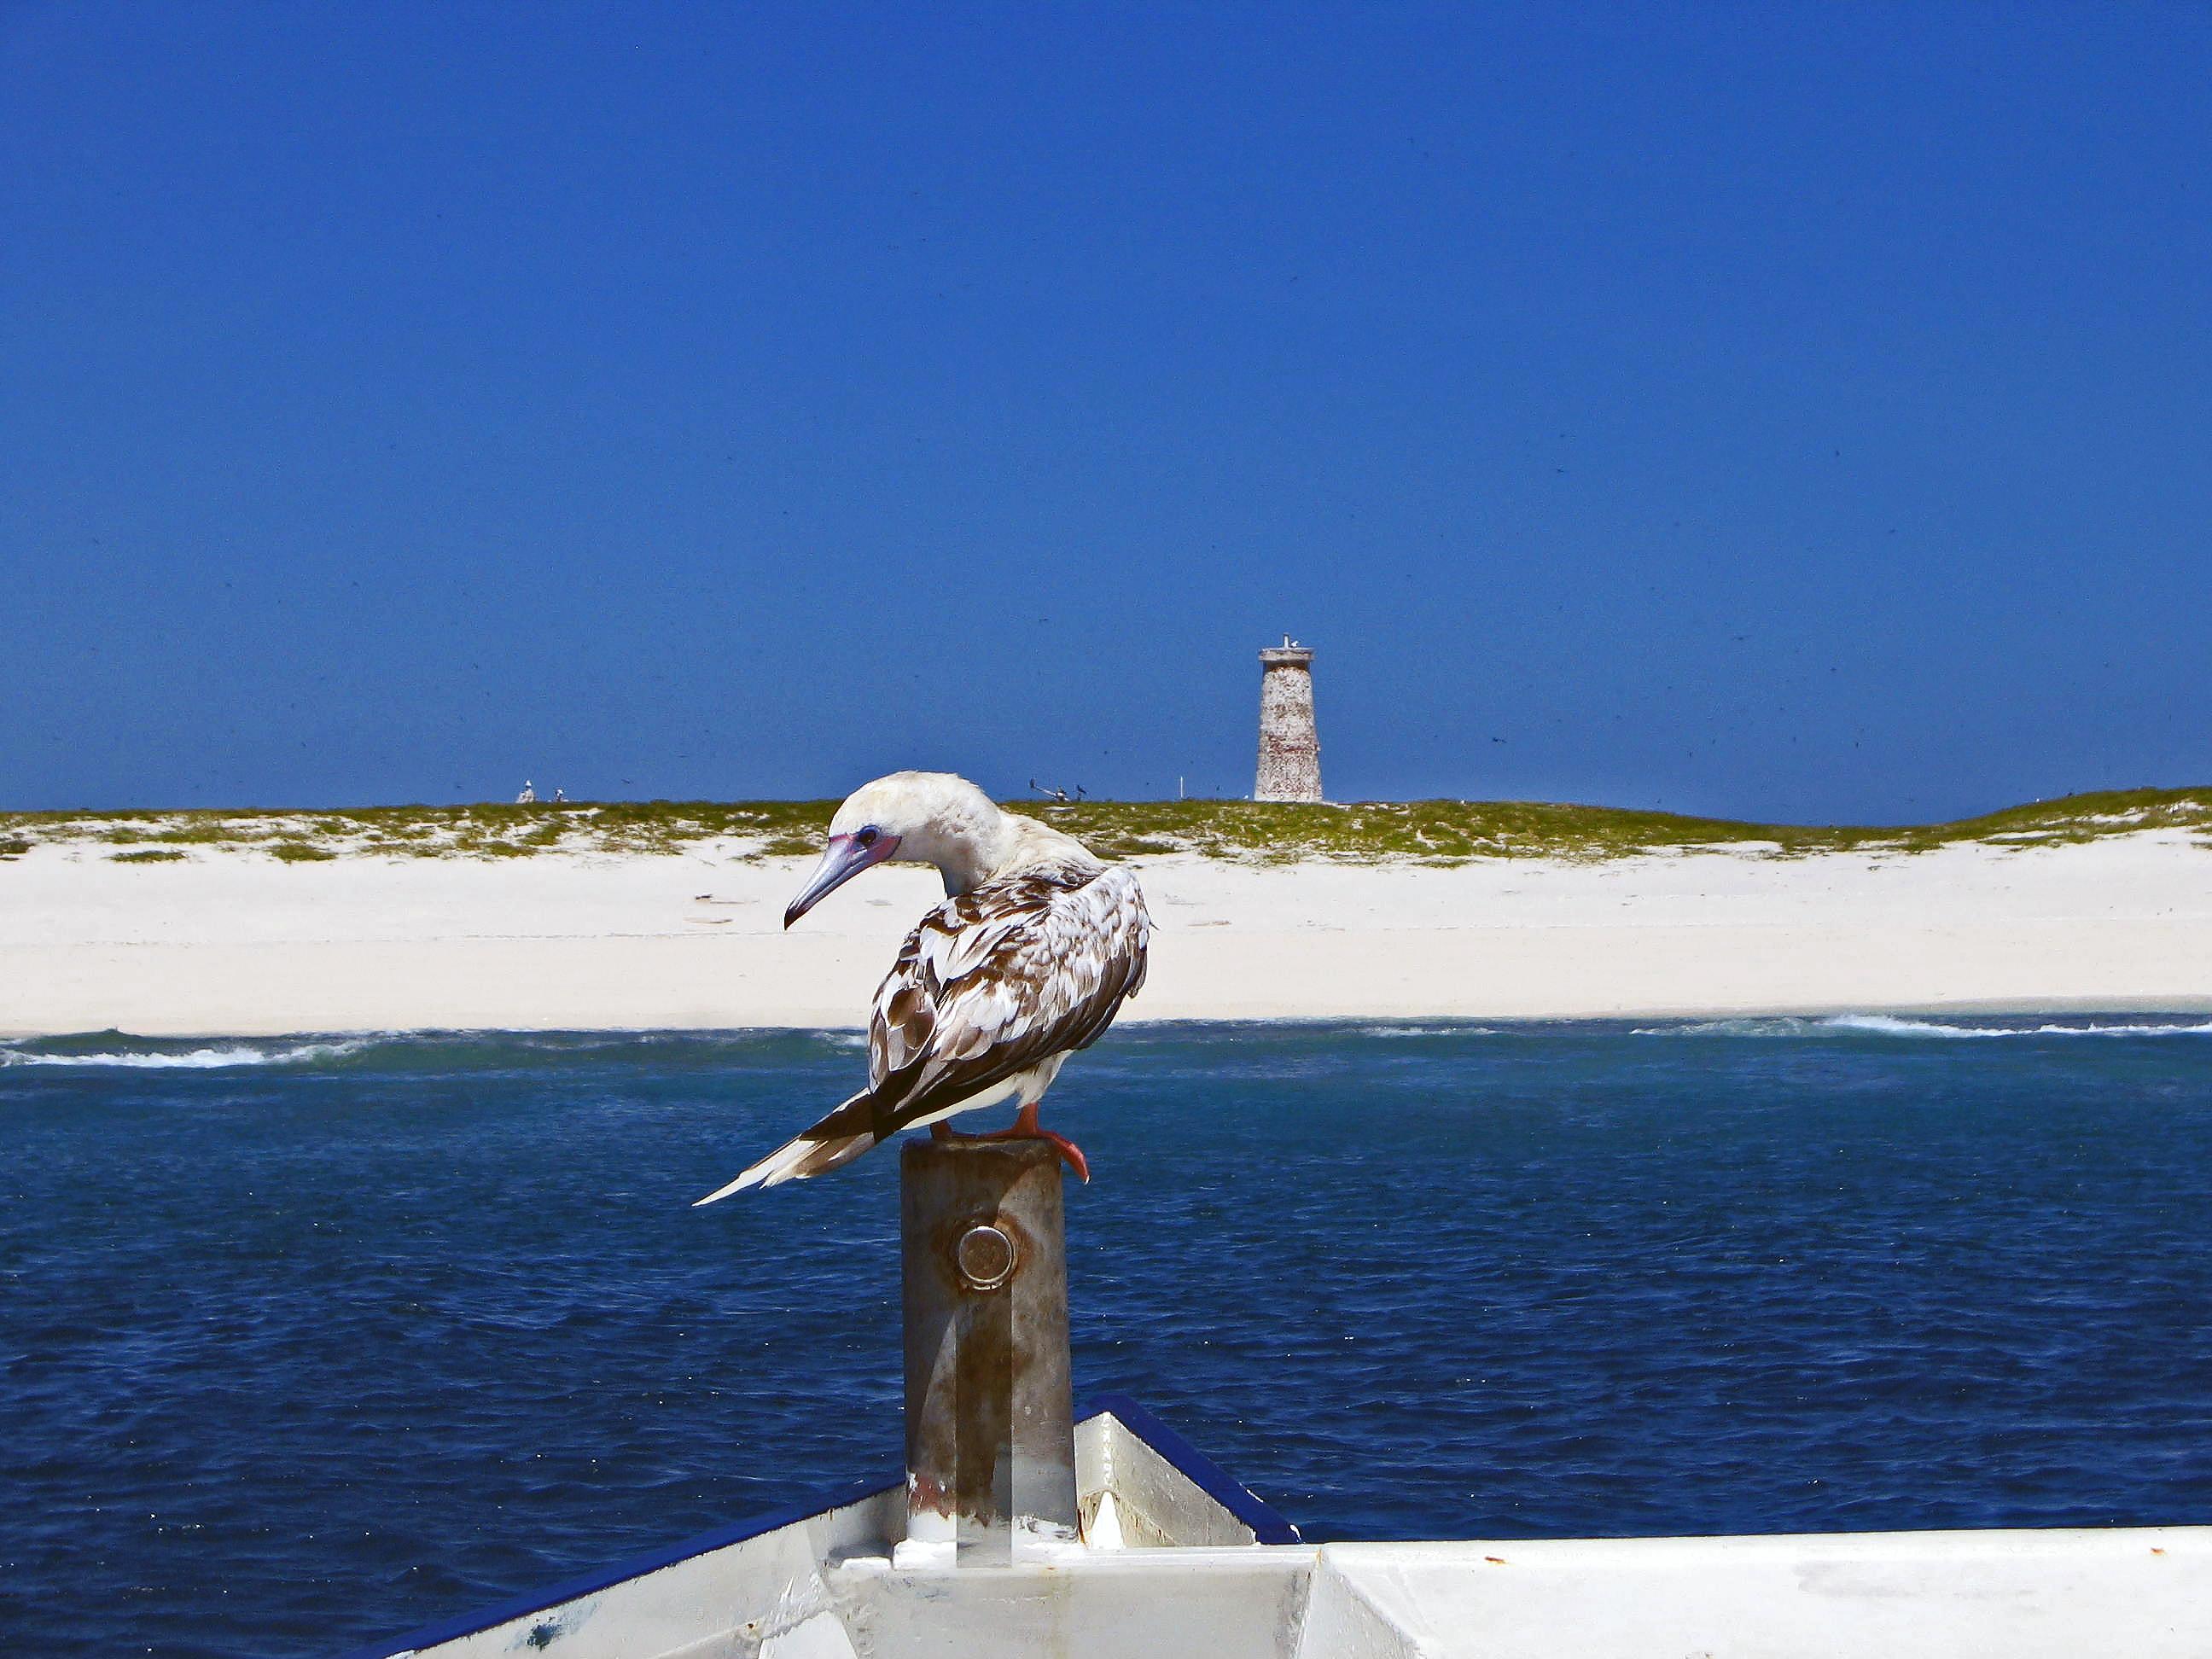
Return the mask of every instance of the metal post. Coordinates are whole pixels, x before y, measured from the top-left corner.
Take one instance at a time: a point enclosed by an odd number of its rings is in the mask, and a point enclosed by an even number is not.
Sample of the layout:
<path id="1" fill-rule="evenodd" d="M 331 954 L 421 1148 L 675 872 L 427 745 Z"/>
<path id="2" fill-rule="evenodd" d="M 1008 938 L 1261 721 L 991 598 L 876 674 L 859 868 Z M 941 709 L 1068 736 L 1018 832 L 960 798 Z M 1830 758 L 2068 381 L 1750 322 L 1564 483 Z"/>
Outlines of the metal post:
<path id="1" fill-rule="evenodd" d="M 960 1565 L 1011 1564 L 1017 1531 L 1074 1540 L 1078 1530 L 1061 1176 L 1056 1149 L 1042 1140 L 957 1141 L 910 1139 L 901 1153 L 908 1539 L 955 1542 Z"/>

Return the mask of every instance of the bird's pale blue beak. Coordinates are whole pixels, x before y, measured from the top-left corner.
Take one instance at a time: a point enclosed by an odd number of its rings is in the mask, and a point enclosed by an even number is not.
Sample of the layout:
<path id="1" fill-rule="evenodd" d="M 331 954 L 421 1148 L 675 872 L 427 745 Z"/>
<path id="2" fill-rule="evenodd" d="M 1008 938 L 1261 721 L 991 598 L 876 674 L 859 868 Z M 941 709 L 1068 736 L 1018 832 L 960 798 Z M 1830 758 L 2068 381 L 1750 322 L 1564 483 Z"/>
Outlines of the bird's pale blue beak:
<path id="1" fill-rule="evenodd" d="M 786 909 L 783 926 L 787 928 L 829 893 L 871 866 L 890 859 L 896 852 L 901 839 L 896 836 L 878 835 L 866 846 L 854 835 L 831 836 L 822 859 L 805 885 Z"/>

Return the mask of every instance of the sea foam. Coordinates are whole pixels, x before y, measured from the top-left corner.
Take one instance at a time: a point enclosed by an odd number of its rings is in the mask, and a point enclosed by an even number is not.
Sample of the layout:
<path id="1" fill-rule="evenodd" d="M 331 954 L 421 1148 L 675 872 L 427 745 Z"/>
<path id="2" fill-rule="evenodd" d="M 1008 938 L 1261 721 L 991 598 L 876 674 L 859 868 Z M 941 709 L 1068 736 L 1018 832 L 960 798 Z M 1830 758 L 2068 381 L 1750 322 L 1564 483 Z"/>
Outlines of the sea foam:
<path id="1" fill-rule="evenodd" d="M 1796 1037 L 1855 1034 L 1911 1038 L 1964 1040 L 2033 1036 L 2154 1036 L 2212 1035 L 2212 1022 L 2189 1024 L 2166 1022 L 2070 1024 L 2047 1022 L 2033 1025 L 1962 1024 L 1932 1019 L 1874 1013 L 1850 1013 L 1823 1017 L 1747 1017 L 1636 1029 L 1634 1036 L 1715 1036 L 1761 1037 Z"/>
<path id="2" fill-rule="evenodd" d="M 366 1048 L 374 1039 L 301 1043 L 271 1049 L 240 1045 L 163 1051 L 113 1050 L 70 1053 L 0 1047 L 0 1066 L 29 1066 L 88 1068 L 160 1069 L 204 1069 L 301 1064 L 344 1057 Z"/>

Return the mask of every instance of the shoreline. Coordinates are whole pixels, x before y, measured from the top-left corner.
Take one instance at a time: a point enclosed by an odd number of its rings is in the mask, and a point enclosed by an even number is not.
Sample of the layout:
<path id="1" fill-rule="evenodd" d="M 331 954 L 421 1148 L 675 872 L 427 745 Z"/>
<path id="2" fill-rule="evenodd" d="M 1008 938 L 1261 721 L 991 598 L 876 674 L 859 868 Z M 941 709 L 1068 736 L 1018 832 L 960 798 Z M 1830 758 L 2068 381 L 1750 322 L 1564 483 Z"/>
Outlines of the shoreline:
<path id="1" fill-rule="evenodd" d="M 1135 860 L 1156 921 L 1151 978 L 1122 1020 L 1683 1019 L 1853 1014 L 2212 1013 L 2212 853 L 2186 834 L 2148 830 L 2068 846 L 2013 848 L 1982 842 L 1911 854 L 1823 854 L 1781 860 L 1723 850 L 1594 860 L 1496 859 L 1459 864 L 1252 864 L 1180 855 Z M 159 1037 L 425 1030 L 854 1030 L 905 932 L 941 895 L 932 872 L 903 867 L 870 872 L 786 934 L 777 924 L 808 863 L 705 848 L 679 854 L 556 856 L 509 860 L 412 860 L 365 857 L 300 864 L 228 851 L 156 865 L 123 864 L 87 851 L 43 848 L 0 867 L 0 1033 L 15 1039 L 115 1030 Z"/>
<path id="2" fill-rule="evenodd" d="M 1112 1027 L 1210 1026 L 1318 1028 L 1345 1026 L 1498 1032 L 1562 1025 L 1630 1024 L 1647 1021 L 1672 1024 L 1797 1020 L 1811 1023 L 1887 1020 L 1932 1024 L 1950 1019 L 2110 1019 L 2118 1021 L 2212 1019 L 2212 996 L 2154 1006 L 2115 1006 L 2100 1002 L 2057 1005 L 2045 1002 L 1891 1006 L 1656 1009 L 1615 1015 L 1413 1015 L 1364 1013 L 1224 1018 L 1187 1016 L 1140 1017 L 1127 1007 Z M 726 1037 L 788 1034 L 854 1035 L 866 1029 L 857 1021 L 713 1026 L 664 1025 L 374 1026 L 276 1030 L 166 1030 L 110 1027 L 64 1031 L 0 1030 L 0 1045 L 102 1038 L 175 1042 L 331 1042 L 573 1036 L 583 1037 Z"/>

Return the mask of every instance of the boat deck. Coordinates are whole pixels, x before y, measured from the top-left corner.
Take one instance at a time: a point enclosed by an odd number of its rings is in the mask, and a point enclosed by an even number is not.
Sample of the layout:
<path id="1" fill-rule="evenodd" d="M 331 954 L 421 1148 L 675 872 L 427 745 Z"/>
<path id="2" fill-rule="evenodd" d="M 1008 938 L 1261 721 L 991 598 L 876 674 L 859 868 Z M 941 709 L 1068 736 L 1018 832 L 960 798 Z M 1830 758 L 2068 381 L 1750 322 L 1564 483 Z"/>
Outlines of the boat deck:
<path id="1" fill-rule="evenodd" d="M 1824 1659 L 1999 1654 L 2019 1659 L 2105 1654 L 2148 1659 L 2212 1652 L 2212 1528 L 1992 1531 L 1716 1538 L 1305 1544 L 1289 1524 L 1132 1401 L 1115 1398 L 1079 1423 L 1076 1437 L 1082 1542 L 1029 1541 L 1009 1567 L 957 1566 L 950 1547 L 904 1544 L 905 1495 L 900 1482 L 702 1538 L 584 1580 L 361 1650 L 351 1659 L 475 1659 L 542 1651 L 560 1659 Z"/>

